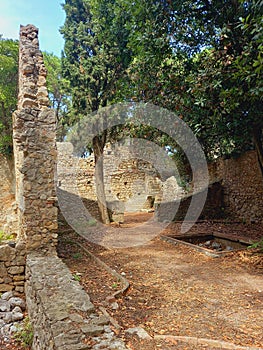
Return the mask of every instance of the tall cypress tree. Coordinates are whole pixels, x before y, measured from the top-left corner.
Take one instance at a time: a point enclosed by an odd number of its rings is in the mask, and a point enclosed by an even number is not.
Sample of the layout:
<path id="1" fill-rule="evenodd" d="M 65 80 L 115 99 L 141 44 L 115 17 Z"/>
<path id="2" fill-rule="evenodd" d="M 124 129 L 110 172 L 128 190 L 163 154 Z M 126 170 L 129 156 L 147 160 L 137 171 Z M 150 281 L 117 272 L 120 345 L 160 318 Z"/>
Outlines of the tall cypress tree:
<path id="1" fill-rule="evenodd" d="M 118 94 L 118 84 L 124 77 L 129 64 L 131 55 L 127 47 L 128 37 L 128 30 L 124 27 L 127 19 L 115 0 L 106 1 L 100 0 L 66 0 L 63 7 L 66 13 L 66 18 L 65 23 L 61 30 L 65 40 L 65 45 L 62 59 L 63 73 L 64 77 L 69 80 L 72 88 L 72 99 L 73 104 L 72 115 L 74 115 L 72 122 L 116 101 Z M 105 224 L 109 224 L 109 218 L 106 206 L 106 201 L 103 182 L 103 162 L 97 162 L 103 154 L 103 150 L 107 139 L 107 130 L 93 138 L 92 143 L 96 168 L 96 187 L 98 202 L 102 220 Z"/>

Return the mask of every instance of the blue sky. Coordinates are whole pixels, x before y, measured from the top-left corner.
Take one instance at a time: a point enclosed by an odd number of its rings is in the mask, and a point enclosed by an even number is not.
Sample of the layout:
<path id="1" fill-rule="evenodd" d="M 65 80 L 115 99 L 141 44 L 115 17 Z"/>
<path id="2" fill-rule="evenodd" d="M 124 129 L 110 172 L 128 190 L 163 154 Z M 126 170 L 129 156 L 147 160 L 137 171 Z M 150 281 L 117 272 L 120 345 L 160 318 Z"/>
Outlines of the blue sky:
<path id="1" fill-rule="evenodd" d="M 40 29 L 39 30 L 40 50 L 45 51 L 52 52 L 58 56 L 60 56 L 64 43 L 63 39 L 59 32 L 59 28 L 64 24 L 65 17 L 65 13 L 61 6 L 64 0 L 0 0 L 0 34 L 2 34 L 4 38 L 18 39 L 20 25 L 33 24 Z"/>

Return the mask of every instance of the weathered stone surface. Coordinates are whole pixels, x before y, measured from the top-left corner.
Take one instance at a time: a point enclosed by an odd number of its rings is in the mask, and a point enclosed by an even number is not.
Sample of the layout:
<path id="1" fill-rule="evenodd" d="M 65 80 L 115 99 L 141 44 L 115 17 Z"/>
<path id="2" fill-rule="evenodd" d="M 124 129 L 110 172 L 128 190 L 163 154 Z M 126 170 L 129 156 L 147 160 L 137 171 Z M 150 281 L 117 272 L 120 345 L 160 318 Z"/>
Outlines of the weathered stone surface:
<path id="1" fill-rule="evenodd" d="M 109 323 L 109 318 L 97 315 L 89 297 L 79 284 L 72 277 L 69 270 L 63 262 L 55 255 L 50 254 L 46 256 L 39 253 L 35 253 L 31 252 L 27 258 L 27 276 L 26 289 L 27 307 L 29 315 L 34 327 L 34 342 L 33 349 L 50 350 L 62 350 L 66 349 L 73 350 L 87 349 L 87 345 L 83 342 L 87 336 L 102 337 L 105 332 L 105 325 Z M 121 341 L 116 343 L 116 339 L 114 333 L 105 337 L 109 349 L 117 344 L 123 344 L 117 349 L 127 349 Z"/>
<path id="2" fill-rule="evenodd" d="M 19 86 L 18 107 L 13 116 L 13 131 L 15 162 L 16 192 L 17 204 L 7 216 L 11 222 L 14 209 L 18 224 L 18 238 L 17 243 L 13 248 L 7 245 L 0 246 L 1 276 L 0 290 L 6 291 L 15 289 L 13 294 L 4 294 L 5 299 L 1 299 L 0 308 L 5 311 L 0 312 L 1 323 L 9 323 L 2 326 L 9 332 L 14 322 L 23 319 L 24 301 L 14 296 L 24 291 L 24 274 L 25 258 L 27 255 L 26 277 L 26 289 L 27 307 L 34 330 L 33 350 L 77 350 L 91 348 L 83 342 L 87 335 L 100 336 L 108 349 L 126 349 L 122 341 L 116 339 L 113 332 L 107 331 L 105 325 L 110 320 L 94 315 L 94 307 L 88 296 L 78 282 L 73 279 L 68 269 L 58 257 L 55 252 L 57 240 L 57 212 L 54 183 L 57 152 L 55 139 L 56 125 L 55 113 L 47 107 L 49 103 L 46 82 L 47 71 L 44 65 L 42 54 L 39 50 L 38 29 L 32 25 L 21 26 L 20 35 L 19 72 Z"/>
<path id="3" fill-rule="evenodd" d="M 15 249 L 10 247 L 10 246 L 6 244 L 1 246 L 0 247 L 0 261 L 9 261 L 15 258 L 16 251 L 15 250 Z"/>
<path id="4" fill-rule="evenodd" d="M 13 277 L 13 281 L 19 281 L 23 282 L 25 280 L 25 276 L 23 275 L 17 275 Z"/>
<path id="5" fill-rule="evenodd" d="M 23 310 L 25 310 L 26 304 L 25 306 L 25 301 L 22 299 L 17 297 L 13 297 L 9 299 L 9 303 L 12 309 L 13 308 L 14 308 L 18 306 L 19 307 Z"/>
<path id="6" fill-rule="evenodd" d="M 104 330 L 103 326 L 98 325 L 90 322 L 89 324 L 82 325 L 81 328 L 82 332 L 83 332 L 88 336 L 96 336 L 102 334 Z"/>
<path id="7" fill-rule="evenodd" d="M 136 158 L 136 154 L 133 153 L 131 147 L 120 146 L 115 148 L 110 148 L 108 144 L 104 152 L 104 166 L 105 188 L 107 204 L 113 221 L 122 223 L 124 211 L 135 211 L 152 208 L 154 200 L 158 197 L 167 196 L 167 191 L 162 191 L 163 183 L 160 179 L 155 169 L 154 165 Z M 83 159 L 79 159 L 73 156 L 73 151 L 71 143 L 57 143 L 58 153 L 58 184 L 61 190 L 78 195 L 85 199 L 84 203 L 92 215 L 97 218 L 99 217 L 96 207 L 96 196 L 94 170 L 95 168 L 93 156 Z M 180 195 L 182 192 L 175 180 L 173 188 L 169 188 L 169 194 Z M 167 169 L 162 170 L 168 174 L 172 171 L 168 166 Z"/>
<path id="8" fill-rule="evenodd" d="M 145 340 L 149 340 L 153 339 L 151 337 L 143 328 L 139 327 L 134 327 L 136 328 L 130 328 L 125 331 L 130 334 L 135 334 L 141 339 Z"/>
<path id="9" fill-rule="evenodd" d="M 24 317 L 23 313 L 19 312 L 12 312 L 11 321 L 14 322 L 22 320 Z"/>
<path id="10" fill-rule="evenodd" d="M 18 275 L 24 273 L 24 266 L 13 266 L 8 268 L 8 273 L 12 275 Z"/>
<path id="11" fill-rule="evenodd" d="M 4 263 L 3 262 L 1 263 L 0 261 L 0 276 L 2 277 L 7 276 L 8 272 L 7 274 L 7 269 Z"/>
<path id="12" fill-rule="evenodd" d="M 6 292 L 2 294 L 1 299 L 4 300 L 8 300 L 14 296 L 14 292 L 12 291 L 8 291 L 10 292 Z"/>
<path id="13" fill-rule="evenodd" d="M 13 290 L 14 288 L 14 286 L 10 284 L 8 284 L 2 283 L 4 284 L 0 284 L 0 292 L 4 292 Z"/>
<path id="14" fill-rule="evenodd" d="M 9 305 L 8 301 L 4 300 L 0 300 L 0 312 L 6 312 L 10 311 L 10 303 Z"/>
<path id="15" fill-rule="evenodd" d="M 209 172 L 211 181 L 221 181 L 224 193 L 224 208 L 227 216 L 235 220 L 240 220 L 250 222 L 263 222 L 263 193 L 262 176 L 256 151 L 249 151 L 237 158 L 231 159 L 220 159 L 209 165 Z"/>
<path id="16" fill-rule="evenodd" d="M 6 233 L 11 234 L 15 234 L 17 231 L 16 205 L 15 200 L 15 181 L 14 162 L 14 158 L 5 157 L 0 153 L 0 176 L 1 180 L 0 185 L 0 230 L 2 230 Z"/>
<path id="17" fill-rule="evenodd" d="M 54 151 L 56 148 L 55 137 L 56 123 L 55 114 L 53 110 L 46 108 L 49 103 L 46 85 L 46 71 L 43 60 L 43 56 L 39 49 L 37 28 L 31 25 L 21 26 L 20 33 L 19 75 L 19 92 L 18 107 L 13 116 L 13 126 L 16 182 L 16 196 L 18 204 L 18 217 L 20 222 L 18 236 L 20 241 L 22 239 L 25 241 L 27 250 L 41 249 L 54 250 L 56 245 L 57 240 L 54 234 L 57 228 L 57 209 L 53 204 L 51 207 L 47 206 L 46 199 L 55 196 L 54 177 L 55 173 L 56 153 Z M 24 265 L 22 261 L 17 261 L 16 268 L 9 270 L 10 274 L 14 273 L 18 274 L 17 266 Z M 21 287 L 17 286 L 16 290 Z"/>

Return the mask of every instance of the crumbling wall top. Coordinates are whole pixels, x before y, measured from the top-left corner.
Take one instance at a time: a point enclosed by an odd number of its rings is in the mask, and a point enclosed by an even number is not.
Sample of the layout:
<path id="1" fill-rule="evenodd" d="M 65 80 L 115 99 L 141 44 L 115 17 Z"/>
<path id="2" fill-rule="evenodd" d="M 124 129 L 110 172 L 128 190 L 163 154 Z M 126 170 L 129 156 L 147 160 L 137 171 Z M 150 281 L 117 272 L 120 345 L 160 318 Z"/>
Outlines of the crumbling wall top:
<path id="1" fill-rule="evenodd" d="M 49 105 L 48 92 L 46 86 L 46 81 L 47 71 L 44 65 L 43 55 L 39 49 L 38 30 L 34 25 L 30 24 L 24 26 L 20 25 L 20 41 L 19 64 L 20 69 L 19 72 L 19 87 L 18 110 L 25 108 L 37 108 L 41 109 L 45 108 Z"/>

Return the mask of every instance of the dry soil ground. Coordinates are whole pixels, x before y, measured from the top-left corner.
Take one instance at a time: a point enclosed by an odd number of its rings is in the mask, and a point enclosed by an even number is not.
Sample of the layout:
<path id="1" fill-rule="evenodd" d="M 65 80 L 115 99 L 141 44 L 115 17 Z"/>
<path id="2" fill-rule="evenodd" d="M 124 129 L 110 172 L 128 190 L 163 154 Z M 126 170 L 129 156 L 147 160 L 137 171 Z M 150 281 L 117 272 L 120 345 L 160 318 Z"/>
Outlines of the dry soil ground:
<path id="1" fill-rule="evenodd" d="M 184 246 L 174 246 L 161 240 L 160 236 L 141 246 L 121 249 L 106 249 L 87 240 L 77 235 L 67 225 L 62 225 L 59 253 L 70 268 L 74 275 L 86 289 L 95 305 L 106 307 L 108 312 L 120 325 L 119 335 L 124 337 L 132 349 L 140 350 L 167 349 L 214 349 L 209 345 L 192 345 L 175 341 L 140 341 L 135 337 L 125 335 L 124 329 L 141 326 L 152 336 L 157 335 L 169 335 L 195 337 L 225 341 L 238 345 L 263 347 L 263 255 L 248 251 L 232 253 L 226 257 L 216 258 L 209 257 Z M 262 225 L 247 225 L 240 223 L 219 223 L 204 222 L 196 224 L 190 232 L 201 233 L 222 232 L 227 234 L 250 237 L 255 240 L 263 235 Z M 120 286 L 119 282 L 111 275 L 100 267 L 78 246 L 73 242 L 79 242 L 113 269 L 124 275 L 130 283 L 130 288 L 126 294 L 117 300 L 118 308 L 113 309 L 105 304 L 105 299 L 116 291 Z M 132 227 L 135 231 L 140 229 L 141 222 L 149 219 L 151 214 L 140 213 L 126 216 L 124 224 L 115 228 L 118 237 L 126 227 Z M 170 225 L 164 233 L 180 234 L 180 223 Z"/>

